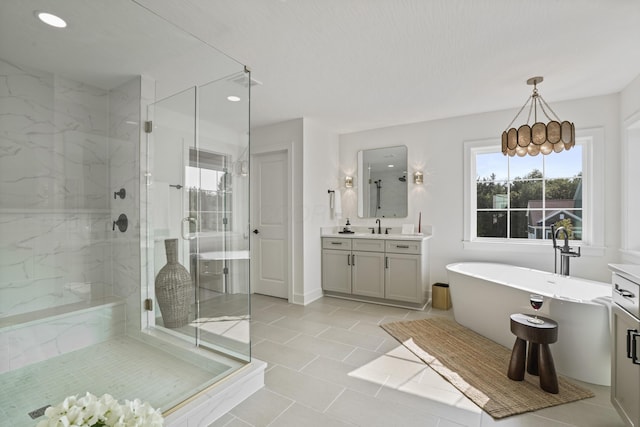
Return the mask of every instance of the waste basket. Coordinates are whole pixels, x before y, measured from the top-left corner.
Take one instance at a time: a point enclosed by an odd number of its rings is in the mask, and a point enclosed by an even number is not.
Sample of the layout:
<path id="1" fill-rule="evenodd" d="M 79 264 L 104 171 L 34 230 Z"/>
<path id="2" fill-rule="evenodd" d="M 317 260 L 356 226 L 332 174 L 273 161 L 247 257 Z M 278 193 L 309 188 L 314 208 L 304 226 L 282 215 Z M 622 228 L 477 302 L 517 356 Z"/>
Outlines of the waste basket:
<path id="1" fill-rule="evenodd" d="M 451 301 L 449 288 L 449 284 L 440 283 L 436 283 L 432 285 L 432 307 L 436 309 L 444 310 L 448 310 L 451 306 Z"/>

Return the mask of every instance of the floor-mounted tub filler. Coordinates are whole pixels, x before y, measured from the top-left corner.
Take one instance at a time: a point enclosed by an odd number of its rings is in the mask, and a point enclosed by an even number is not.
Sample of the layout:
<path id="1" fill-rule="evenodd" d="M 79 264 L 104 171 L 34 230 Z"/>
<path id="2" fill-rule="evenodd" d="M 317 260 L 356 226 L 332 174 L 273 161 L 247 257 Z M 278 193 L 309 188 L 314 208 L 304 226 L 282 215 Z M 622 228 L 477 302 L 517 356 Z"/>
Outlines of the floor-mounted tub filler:
<path id="1" fill-rule="evenodd" d="M 566 277 L 542 271 L 502 264 L 475 262 L 462 262 L 447 265 L 452 303 L 455 320 L 462 325 L 509 348 L 513 346 L 516 337 L 510 332 L 510 315 L 514 313 L 534 314 L 528 299 L 532 293 L 543 295 L 545 300 L 538 314 L 552 319 L 559 323 L 558 341 L 550 346 L 558 373 L 578 380 L 601 385 L 610 385 L 610 328 L 611 284 L 572 277 Z"/>

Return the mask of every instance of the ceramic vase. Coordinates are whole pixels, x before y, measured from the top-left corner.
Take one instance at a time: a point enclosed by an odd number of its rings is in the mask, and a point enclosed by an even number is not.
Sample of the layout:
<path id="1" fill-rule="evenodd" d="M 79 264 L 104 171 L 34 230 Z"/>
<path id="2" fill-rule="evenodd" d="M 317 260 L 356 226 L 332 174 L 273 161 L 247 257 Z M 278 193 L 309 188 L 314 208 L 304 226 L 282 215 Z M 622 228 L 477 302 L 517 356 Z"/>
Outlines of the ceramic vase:
<path id="1" fill-rule="evenodd" d="M 164 326 L 168 328 L 178 328 L 184 326 L 188 323 L 189 310 L 192 294 L 192 283 L 190 275 L 184 266 L 178 263 L 178 239 L 166 239 L 165 244 L 167 263 L 159 272 L 155 280 L 155 292 L 157 301 L 160 308 Z"/>

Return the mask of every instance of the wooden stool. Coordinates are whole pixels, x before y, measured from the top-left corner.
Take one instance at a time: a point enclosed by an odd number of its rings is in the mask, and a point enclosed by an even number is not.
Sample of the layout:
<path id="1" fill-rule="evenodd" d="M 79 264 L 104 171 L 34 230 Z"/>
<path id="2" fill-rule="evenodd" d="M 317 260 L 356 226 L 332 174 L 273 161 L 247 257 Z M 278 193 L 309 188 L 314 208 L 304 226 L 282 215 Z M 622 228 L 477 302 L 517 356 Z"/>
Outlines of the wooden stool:
<path id="1" fill-rule="evenodd" d="M 540 387 L 545 391 L 555 394 L 559 392 L 557 377 L 552 356 L 550 351 L 549 344 L 556 342 L 558 334 L 558 323 L 550 319 L 538 316 L 545 323 L 537 324 L 527 321 L 532 316 L 521 314 L 511 314 L 510 327 L 512 333 L 517 337 L 513 348 L 508 371 L 508 377 L 513 380 L 520 381 L 524 379 L 525 360 L 527 360 L 527 372 L 533 375 L 540 375 Z M 527 342 L 529 342 L 528 356 L 525 356 Z"/>

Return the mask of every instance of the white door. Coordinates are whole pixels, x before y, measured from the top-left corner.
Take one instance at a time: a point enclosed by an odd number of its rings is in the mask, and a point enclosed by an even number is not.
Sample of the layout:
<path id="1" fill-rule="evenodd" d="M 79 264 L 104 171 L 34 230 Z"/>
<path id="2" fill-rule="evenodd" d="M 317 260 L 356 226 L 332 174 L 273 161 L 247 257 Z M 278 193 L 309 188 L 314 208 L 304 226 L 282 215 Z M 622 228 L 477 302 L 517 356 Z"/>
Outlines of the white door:
<path id="1" fill-rule="evenodd" d="M 288 298 L 289 292 L 289 273 L 288 240 L 289 206 L 288 171 L 287 151 L 279 151 L 262 154 L 256 154 L 252 156 L 251 168 L 252 196 L 252 229 L 253 233 L 252 250 L 252 286 L 253 292 L 281 298 Z"/>

